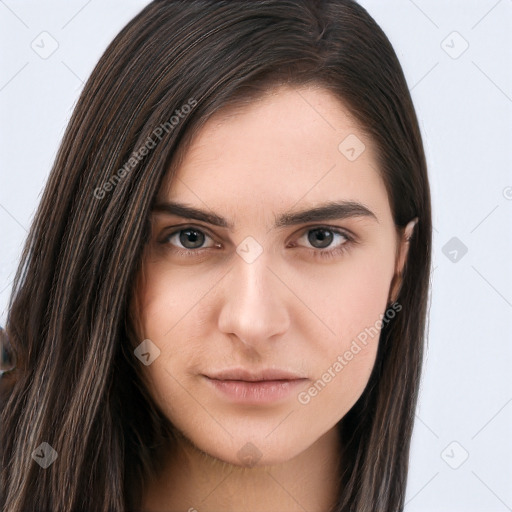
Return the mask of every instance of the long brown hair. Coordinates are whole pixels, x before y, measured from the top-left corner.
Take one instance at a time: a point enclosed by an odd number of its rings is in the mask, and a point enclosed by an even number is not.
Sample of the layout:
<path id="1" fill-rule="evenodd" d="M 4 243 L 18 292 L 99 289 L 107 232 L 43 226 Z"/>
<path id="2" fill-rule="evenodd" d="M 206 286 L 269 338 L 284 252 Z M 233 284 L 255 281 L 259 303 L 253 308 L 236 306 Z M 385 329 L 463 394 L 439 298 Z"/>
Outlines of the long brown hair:
<path id="1" fill-rule="evenodd" d="M 8 308 L 6 331 L 17 367 L 3 376 L 0 439 L 1 485 L 0 508 L 5 512 L 48 511 L 112 511 L 139 510 L 147 477 L 158 468 L 160 448 L 172 438 L 172 427 L 151 399 L 132 348 L 137 344 L 130 304 L 141 267 L 142 252 L 149 236 L 149 211 L 167 172 L 173 175 L 194 134 L 215 111 L 252 100 L 273 86 L 319 84 L 340 98 L 376 145 L 380 172 L 385 183 L 397 230 L 418 216 L 397 301 L 403 309 L 382 328 L 376 364 L 363 395 L 339 424 L 344 453 L 336 512 L 395 512 L 403 509 L 411 437 L 420 378 L 427 312 L 431 254 L 431 204 L 425 157 L 416 115 L 401 66 L 387 37 L 363 7 L 351 0 L 154 0 L 126 25 L 106 50 L 85 85 L 68 126 L 24 248 Z M 33 460 L 33 453 L 44 441 L 56 451 L 57 457 L 46 470 Z"/>

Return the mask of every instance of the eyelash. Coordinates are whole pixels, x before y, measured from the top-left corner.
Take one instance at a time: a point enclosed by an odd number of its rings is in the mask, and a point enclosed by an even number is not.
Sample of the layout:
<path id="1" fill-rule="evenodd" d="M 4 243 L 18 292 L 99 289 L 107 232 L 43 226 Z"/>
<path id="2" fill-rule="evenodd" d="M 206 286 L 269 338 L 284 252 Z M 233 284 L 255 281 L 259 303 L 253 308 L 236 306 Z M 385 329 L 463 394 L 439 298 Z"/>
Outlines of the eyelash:
<path id="1" fill-rule="evenodd" d="M 341 236 L 346 239 L 346 241 L 333 249 L 324 249 L 308 248 L 312 253 L 314 258 L 320 258 L 324 260 L 343 255 L 348 252 L 357 241 L 350 235 L 338 228 L 327 226 L 315 226 L 313 227 L 309 227 L 299 238 L 301 238 L 310 231 L 325 230 Z M 198 257 L 208 250 L 213 248 L 210 247 L 194 249 L 183 249 L 173 246 L 171 250 L 180 256 L 187 257 Z M 213 239 L 205 230 L 192 225 L 188 226 L 185 226 L 168 234 L 159 242 L 163 245 L 171 245 L 168 240 L 175 235 L 188 229 L 196 230 Z"/>

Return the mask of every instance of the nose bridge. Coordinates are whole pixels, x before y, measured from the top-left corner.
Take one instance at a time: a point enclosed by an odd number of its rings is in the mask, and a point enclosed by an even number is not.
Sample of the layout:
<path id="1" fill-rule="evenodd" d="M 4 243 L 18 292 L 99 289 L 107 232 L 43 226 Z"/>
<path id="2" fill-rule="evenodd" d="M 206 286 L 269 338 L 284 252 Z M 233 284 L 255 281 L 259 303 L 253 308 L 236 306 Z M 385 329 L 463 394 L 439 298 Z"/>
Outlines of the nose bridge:
<path id="1" fill-rule="evenodd" d="M 249 237 L 237 246 L 237 254 L 234 258 L 230 279 L 225 284 L 222 306 L 219 319 L 219 328 L 223 333 L 234 334 L 246 343 L 258 343 L 278 334 L 285 332 L 288 327 L 288 314 L 284 297 L 284 286 L 268 267 L 270 266 L 269 255 L 258 242 Z"/>

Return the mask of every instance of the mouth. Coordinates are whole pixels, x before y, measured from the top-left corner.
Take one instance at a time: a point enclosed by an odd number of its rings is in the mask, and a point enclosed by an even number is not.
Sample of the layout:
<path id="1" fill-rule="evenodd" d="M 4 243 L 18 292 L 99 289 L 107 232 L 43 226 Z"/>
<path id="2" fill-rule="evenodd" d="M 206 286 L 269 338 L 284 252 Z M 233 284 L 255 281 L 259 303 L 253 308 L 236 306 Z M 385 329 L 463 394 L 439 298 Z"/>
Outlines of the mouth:
<path id="1" fill-rule="evenodd" d="M 254 405 L 281 401 L 289 397 L 294 390 L 310 379 L 289 371 L 268 369 L 258 372 L 252 372 L 242 369 L 234 369 L 217 372 L 213 372 L 208 375 L 203 375 L 207 381 L 223 399 L 228 399 L 235 403 Z"/>

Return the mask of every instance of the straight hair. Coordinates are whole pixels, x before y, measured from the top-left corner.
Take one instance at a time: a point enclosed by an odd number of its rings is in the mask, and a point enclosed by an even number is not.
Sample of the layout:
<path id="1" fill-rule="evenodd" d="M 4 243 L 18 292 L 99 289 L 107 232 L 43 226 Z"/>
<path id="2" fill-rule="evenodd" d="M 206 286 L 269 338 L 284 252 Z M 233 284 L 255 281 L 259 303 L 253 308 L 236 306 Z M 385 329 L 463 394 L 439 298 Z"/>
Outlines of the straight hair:
<path id="1" fill-rule="evenodd" d="M 340 100 L 376 146 L 379 172 L 386 187 L 397 233 L 414 217 L 419 217 L 396 301 L 402 308 L 381 330 L 376 363 L 362 396 L 337 425 L 342 440 L 340 492 L 333 512 L 394 512 L 403 510 L 411 439 L 422 367 L 431 261 L 431 204 L 426 162 L 417 118 L 404 74 L 390 41 L 365 9 L 352 0 L 154 0 L 132 19 L 108 46 L 85 85 L 67 127 L 25 244 L 13 285 L 5 328 L 16 367 L 2 376 L 0 421 L 1 509 L 5 512 L 45 511 L 52 512 L 86 511 L 104 512 L 140 510 L 145 485 L 162 464 L 161 450 L 175 439 L 175 430 L 150 396 L 140 363 L 134 356 L 136 316 L 133 301 L 144 248 L 150 234 L 149 213 L 165 177 L 173 177 L 191 141 L 212 113 L 248 104 L 278 86 L 323 86 Z M 51 466 L 44 470 L 31 455 L 45 441 L 59 454 Z"/>

